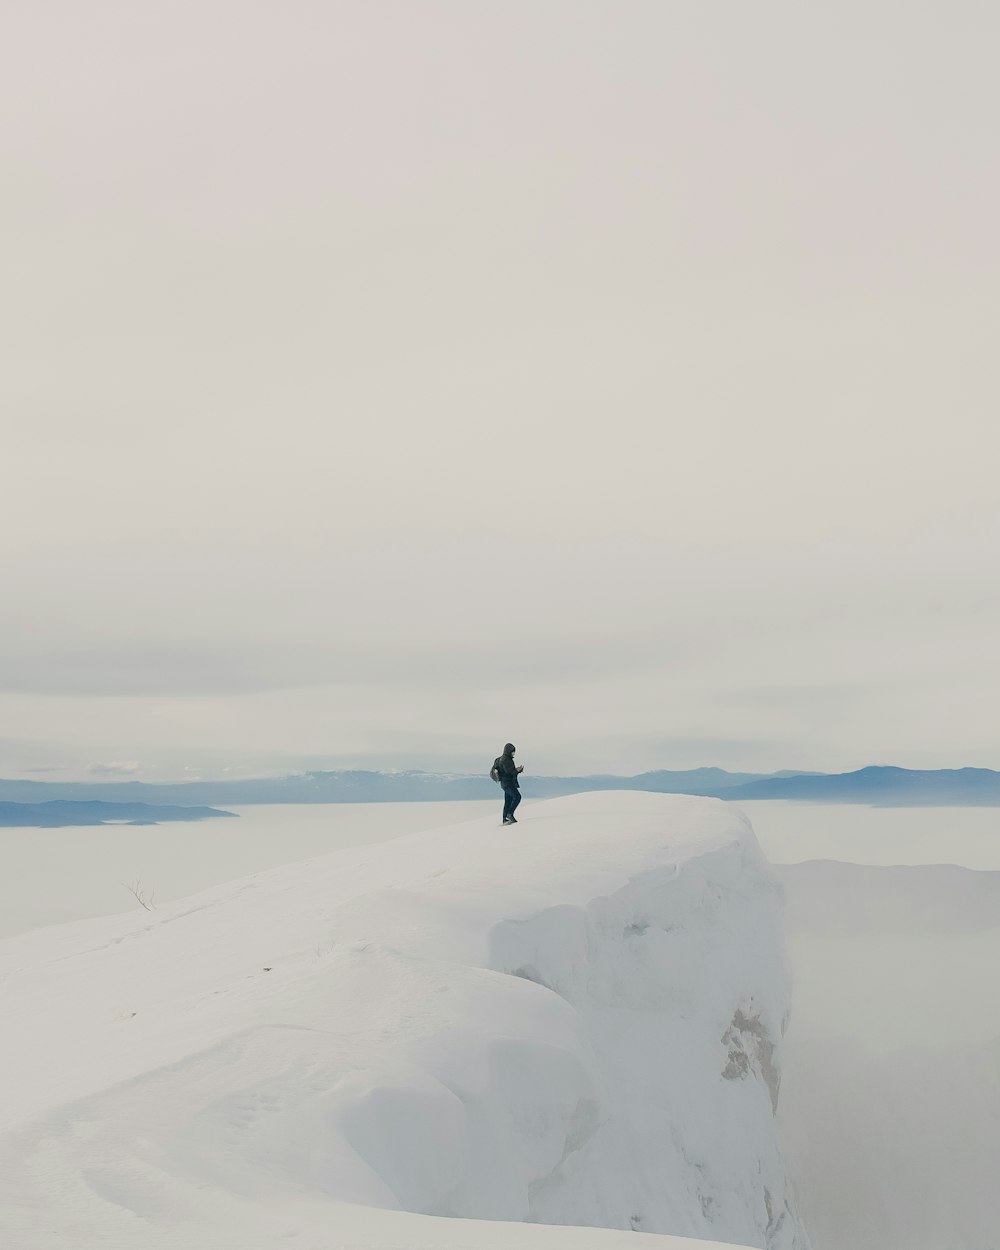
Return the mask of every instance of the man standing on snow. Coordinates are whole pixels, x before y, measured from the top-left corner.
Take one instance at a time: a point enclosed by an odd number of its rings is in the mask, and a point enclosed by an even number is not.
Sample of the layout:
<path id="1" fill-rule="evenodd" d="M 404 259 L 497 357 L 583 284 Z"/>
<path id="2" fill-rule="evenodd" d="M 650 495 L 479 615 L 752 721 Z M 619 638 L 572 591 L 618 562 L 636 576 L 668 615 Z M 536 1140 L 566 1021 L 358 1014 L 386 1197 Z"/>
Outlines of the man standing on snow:
<path id="1" fill-rule="evenodd" d="M 494 762 L 494 770 L 504 792 L 503 825 L 517 823 L 513 813 L 521 799 L 519 788 L 518 776 L 523 770 L 523 766 L 515 765 L 513 758 L 515 748 L 513 744 L 507 742 L 502 755 Z"/>

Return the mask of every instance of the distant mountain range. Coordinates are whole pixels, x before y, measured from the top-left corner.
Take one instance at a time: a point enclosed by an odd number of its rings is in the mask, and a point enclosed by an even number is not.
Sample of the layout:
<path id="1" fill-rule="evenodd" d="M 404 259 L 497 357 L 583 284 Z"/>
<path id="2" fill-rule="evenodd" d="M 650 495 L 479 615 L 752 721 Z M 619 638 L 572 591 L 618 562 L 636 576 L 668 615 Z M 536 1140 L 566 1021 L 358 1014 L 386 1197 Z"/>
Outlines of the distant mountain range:
<path id="1" fill-rule="evenodd" d="M 724 797 L 735 800 L 762 799 L 778 799 L 833 803 L 857 803 L 878 806 L 931 806 L 940 805 L 991 806 L 1000 805 L 1000 772 L 988 769 L 968 768 L 953 770 L 911 770 L 886 766 L 871 766 L 852 772 L 840 774 L 809 774 L 761 779 L 731 788 Z"/>
<path id="2" fill-rule="evenodd" d="M 633 790 L 700 795 L 742 801 L 768 799 L 898 806 L 960 805 L 1000 806 L 1000 771 L 970 768 L 920 771 L 878 766 L 840 774 L 781 772 L 770 774 L 733 773 L 713 767 L 683 771 L 657 770 L 629 777 L 610 775 L 555 777 L 524 775 L 522 781 L 526 797 L 551 797 L 591 790 Z M 283 777 L 227 781 L 207 781 L 160 785 L 141 782 L 78 783 L 0 780 L 0 809 L 9 803 L 38 804 L 55 799 L 76 803 L 98 801 L 111 804 L 169 804 L 190 812 L 195 804 L 234 806 L 255 804 L 465 800 L 496 798 L 500 791 L 487 777 L 413 771 L 387 772 L 357 771 L 315 771 Z M 134 819 L 195 819 L 228 813 L 194 807 L 199 816 L 138 815 Z M 132 819 L 121 811 L 102 819 Z"/>
<path id="3" fill-rule="evenodd" d="M 34 803 L 0 802 L 0 827 L 40 827 L 47 828 L 122 823 L 133 825 L 149 825 L 167 821 L 192 821 L 220 817 L 235 817 L 233 813 L 212 808 L 170 805 L 160 806 L 138 803 L 54 800 Z"/>

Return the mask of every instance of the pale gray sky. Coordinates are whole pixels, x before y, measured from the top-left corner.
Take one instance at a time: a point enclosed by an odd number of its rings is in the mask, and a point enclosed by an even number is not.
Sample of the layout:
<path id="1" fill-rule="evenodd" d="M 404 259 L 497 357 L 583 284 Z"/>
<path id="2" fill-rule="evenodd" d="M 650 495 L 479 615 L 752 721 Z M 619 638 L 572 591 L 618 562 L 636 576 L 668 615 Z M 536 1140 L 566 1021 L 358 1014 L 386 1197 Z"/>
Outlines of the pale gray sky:
<path id="1" fill-rule="evenodd" d="M 562 0 L 299 2 L 9 0 L 0 10 L 0 408 L 3 424 L 0 775 L 184 775 L 360 765 L 480 768 L 508 738 L 537 772 L 715 764 L 737 768 L 1000 765 L 998 411 L 998 12 L 994 3 L 732 3 Z"/>

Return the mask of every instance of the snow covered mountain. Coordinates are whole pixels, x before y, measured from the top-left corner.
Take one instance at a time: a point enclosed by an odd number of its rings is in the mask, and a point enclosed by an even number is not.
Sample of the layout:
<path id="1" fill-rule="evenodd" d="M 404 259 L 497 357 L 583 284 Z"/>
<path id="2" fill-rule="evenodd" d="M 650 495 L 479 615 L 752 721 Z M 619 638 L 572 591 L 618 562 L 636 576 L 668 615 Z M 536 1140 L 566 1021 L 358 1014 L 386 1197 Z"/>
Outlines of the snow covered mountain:
<path id="1" fill-rule="evenodd" d="M 787 989 L 779 927 L 777 887 L 743 815 L 718 800 L 609 791 L 536 804 L 517 827 L 500 830 L 494 817 L 333 854 L 227 884 L 160 909 L 34 931 L 0 944 L 6 1022 L 0 1038 L 0 1220 L 9 1224 L 1 1243 L 25 1250 L 170 1247 L 495 1246 L 643 1246 L 648 1231 L 784 1250 L 806 1250 L 774 1128 Z M 586 1233 L 469 1220 L 593 1226 Z M 674 1250 L 681 1244 L 659 1236 L 647 1244 Z"/>

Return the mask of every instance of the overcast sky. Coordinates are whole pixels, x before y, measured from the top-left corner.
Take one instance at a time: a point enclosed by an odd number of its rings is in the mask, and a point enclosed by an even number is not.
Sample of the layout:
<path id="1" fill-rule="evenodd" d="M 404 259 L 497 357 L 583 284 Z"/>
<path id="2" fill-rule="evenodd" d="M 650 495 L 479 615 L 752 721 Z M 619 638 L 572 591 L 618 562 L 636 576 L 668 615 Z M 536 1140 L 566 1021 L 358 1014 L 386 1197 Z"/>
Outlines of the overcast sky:
<path id="1" fill-rule="evenodd" d="M 259 3 L 255 0 L 8 0 L 0 6 L 0 411 L 3 427 L 0 503 L 0 775 L 170 777 L 350 766 L 483 769 L 510 739 L 530 773 L 684 767 L 1000 766 L 998 419 L 998 6 L 985 0 L 958 4 L 540 0 Z"/>

